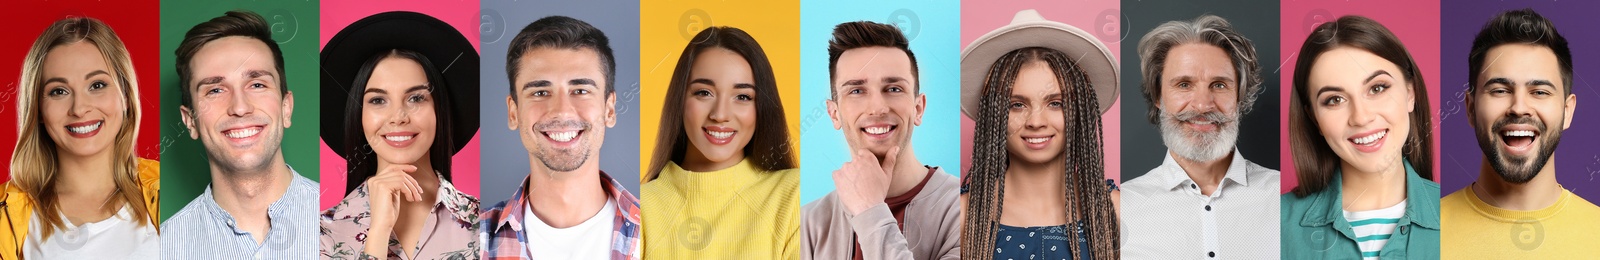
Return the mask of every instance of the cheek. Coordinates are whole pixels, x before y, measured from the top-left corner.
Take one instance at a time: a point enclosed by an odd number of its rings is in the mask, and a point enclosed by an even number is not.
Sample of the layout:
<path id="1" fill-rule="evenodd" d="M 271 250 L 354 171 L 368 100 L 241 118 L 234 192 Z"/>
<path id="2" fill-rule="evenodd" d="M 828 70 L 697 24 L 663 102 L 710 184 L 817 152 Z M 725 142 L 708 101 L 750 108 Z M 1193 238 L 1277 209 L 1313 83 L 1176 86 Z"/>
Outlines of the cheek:
<path id="1" fill-rule="evenodd" d="M 416 113 L 412 114 L 412 124 L 416 125 L 418 131 L 422 133 L 426 133 L 430 135 L 434 135 L 437 128 L 437 113 L 432 106 L 420 108 Z"/>
<path id="2" fill-rule="evenodd" d="M 39 110 L 40 116 L 43 122 L 48 125 L 64 125 L 66 120 L 68 110 L 71 109 L 67 101 L 59 101 L 45 100 L 40 103 Z"/>
<path id="3" fill-rule="evenodd" d="M 1344 111 L 1328 110 L 1318 108 L 1314 108 L 1313 115 L 1321 134 L 1326 138 L 1330 138 L 1334 136 L 1340 136 L 1344 129 L 1344 124 L 1347 120 L 1348 116 Z"/>
<path id="4" fill-rule="evenodd" d="M 750 105 L 736 106 L 734 114 L 740 125 L 747 129 L 754 129 L 757 121 L 755 105 L 751 104 Z"/>

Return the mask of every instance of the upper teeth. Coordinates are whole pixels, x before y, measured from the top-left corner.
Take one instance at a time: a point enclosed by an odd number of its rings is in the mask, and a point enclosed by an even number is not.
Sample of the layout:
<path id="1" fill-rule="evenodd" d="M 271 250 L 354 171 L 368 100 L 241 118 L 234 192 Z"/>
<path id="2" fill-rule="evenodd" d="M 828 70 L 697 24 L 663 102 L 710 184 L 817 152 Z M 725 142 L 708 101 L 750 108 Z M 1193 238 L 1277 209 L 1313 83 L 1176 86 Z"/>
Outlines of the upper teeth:
<path id="1" fill-rule="evenodd" d="M 552 139 L 559 142 L 564 142 L 569 141 L 573 139 L 577 136 L 577 131 L 566 131 L 562 132 L 548 132 L 547 135 Z"/>
<path id="2" fill-rule="evenodd" d="M 1510 131 L 1506 131 L 1505 130 L 1504 135 L 1508 136 L 1519 137 L 1531 137 L 1535 136 L 1534 132 L 1529 130 L 1512 130 Z"/>
<path id="3" fill-rule="evenodd" d="M 82 134 L 90 132 L 98 129 L 103 123 L 103 122 L 97 122 L 93 124 L 84 126 L 74 127 L 68 127 L 69 131 L 76 133 Z"/>
<path id="4" fill-rule="evenodd" d="M 243 129 L 235 130 L 225 133 L 227 137 L 232 138 L 244 138 L 248 137 L 253 136 L 260 132 L 260 130 L 255 128 L 249 128 Z"/>
<path id="5" fill-rule="evenodd" d="M 718 131 L 708 131 L 706 132 L 716 138 L 722 139 L 731 137 L 734 133 L 735 132 L 730 131 L 726 132 Z"/>
<path id="6" fill-rule="evenodd" d="M 1388 131 L 1383 131 L 1375 134 L 1364 137 L 1354 139 L 1354 142 L 1358 144 L 1368 144 L 1373 142 L 1385 136 Z"/>
<path id="7" fill-rule="evenodd" d="M 389 141 L 400 142 L 407 141 L 412 139 L 415 135 L 389 135 L 384 137 Z"/>
<path id="8" fill-rule="evenodd" d="M 880 134 L 887 133 L 890 129 L 890 127 L 885 126 L 881 127 L 866 127 L 864 130 L 870 134 Z"/>
<path id="9" fill-rule="evenodd" d="M 1037 138 L 1023 138 L 1025 142 L 1037 144 L 1038 143 L 1042 143 L 1050 139 L 1049 137 L 1041 137 Z"/>

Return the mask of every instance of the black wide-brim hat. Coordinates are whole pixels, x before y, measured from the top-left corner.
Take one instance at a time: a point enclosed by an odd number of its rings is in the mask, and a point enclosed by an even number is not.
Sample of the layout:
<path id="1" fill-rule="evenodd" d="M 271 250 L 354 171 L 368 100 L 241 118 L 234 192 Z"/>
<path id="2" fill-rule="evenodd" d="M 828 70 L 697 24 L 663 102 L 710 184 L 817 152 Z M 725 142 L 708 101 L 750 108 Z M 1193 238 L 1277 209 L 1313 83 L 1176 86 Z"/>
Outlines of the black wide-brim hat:
<path id="1" fill-rule="evenodd" d="M 460 151 L 476 133 L 479 125 L 477 99 L 479 95 L 479 55 L 470 42 L 454 27 L 436 18 L 416 12 L 395 11 L 376 14 L 359 20 L 343 28 L 329 40 L 320 53 L 321 71 L 321 106 L 323 111 L 339 111 L 335 113 L 323 113 L 320 132 L 323 139 L 332 150 L 344 157 L 346 142 L 358 142 L 363 140 L 344 140 L 344 134 L 348 127 L 360 126 L 345 126 L 345 108 L 358 71 L 366 62 L 376 55 L 394 49 L 403 49 L 418 52 L 426 57 L 443 78 L 452 104 L 450 108 L 452 120 L 450 136 L 439 136 L 435 138 L 451 138 L 453 145 L 451 155 Z"/>

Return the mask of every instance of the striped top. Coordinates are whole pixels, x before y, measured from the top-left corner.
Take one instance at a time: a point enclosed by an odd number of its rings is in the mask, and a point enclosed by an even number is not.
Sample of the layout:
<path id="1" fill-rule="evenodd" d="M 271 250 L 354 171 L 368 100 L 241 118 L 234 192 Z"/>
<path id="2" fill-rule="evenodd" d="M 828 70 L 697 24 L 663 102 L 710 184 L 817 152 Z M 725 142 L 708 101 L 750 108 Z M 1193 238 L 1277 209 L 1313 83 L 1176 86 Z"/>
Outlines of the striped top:
<path id="1" fill-rule="evenodd" d="M 1407 202 L 1403 200 L 1395 205 L 1381 209 L 1366 211 L 1343 211 L 1344 218 L 1348 221 L 1355 235 L 1363 260 L 1378 260 L 1379 253 L 1387 243 L 1395 230 L 1399 221 L 1404 216 Z"/>

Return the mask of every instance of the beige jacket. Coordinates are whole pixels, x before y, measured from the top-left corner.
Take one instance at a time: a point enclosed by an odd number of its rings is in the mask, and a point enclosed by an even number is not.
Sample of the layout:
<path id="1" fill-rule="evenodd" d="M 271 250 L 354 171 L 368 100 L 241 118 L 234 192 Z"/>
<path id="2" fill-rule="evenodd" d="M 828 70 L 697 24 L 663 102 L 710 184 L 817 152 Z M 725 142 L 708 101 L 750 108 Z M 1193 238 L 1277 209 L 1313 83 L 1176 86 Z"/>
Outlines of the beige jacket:
<path id="1" fill-rule="evenodd" d="M 904 232 L 897 226 L 893 215 L 886 204 L 880 204 L 856 216 L 849 216 L 843 204 L 839 201 L 837 192 L 833 192 L 820 199 L 804 205 L 802 209 L 801 242 L 801 259 L 851 259 L 853 251 L 852 235 L 859 234 L 864 259 L 872 260 L 881 259 L 960 259 L 959 180 L 941 169 L 929 176 L 926 186 L 907 205 L 904 215 Z"/>

